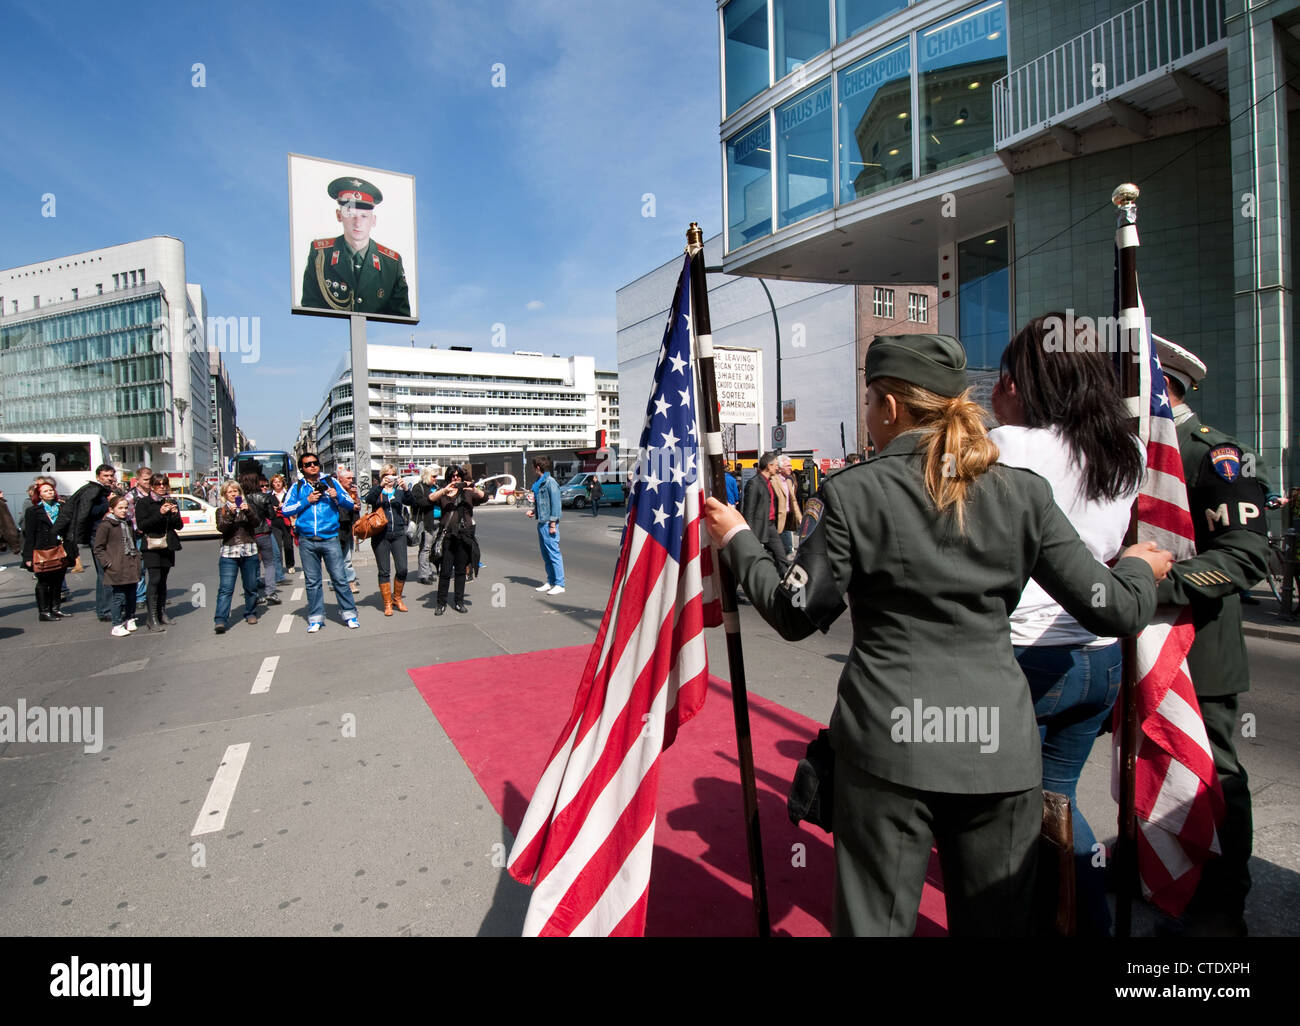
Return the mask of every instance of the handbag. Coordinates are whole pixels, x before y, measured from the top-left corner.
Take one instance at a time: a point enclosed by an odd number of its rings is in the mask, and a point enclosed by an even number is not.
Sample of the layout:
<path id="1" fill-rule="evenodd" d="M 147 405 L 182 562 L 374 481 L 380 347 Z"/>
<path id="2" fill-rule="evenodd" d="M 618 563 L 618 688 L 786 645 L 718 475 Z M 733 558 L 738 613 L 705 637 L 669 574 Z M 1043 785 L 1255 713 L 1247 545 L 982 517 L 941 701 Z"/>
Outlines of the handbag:
<path id="1" fill-rule="evenodd" d="M 146 550 L 167 550 L 169 547 L 168 539 L 166 535 L 159 536 L 158 537 L 145 535 L 145 546 Z"/>
<path id="2" fill-rule="evenodd" d="M 381 506 L 358 518 L 353 527 L 354 538 L 365 539 L 380 535 L 388 527 L 388 518 Z"/>
<path id="3" fill-rule="evenodd" d="M 405 533 L 407 544 L 412 547 L 418 543 L 420 527 L 418 523 L 413 519 L 408 522 Z"/>
<path id="4" fill-rule="evenodd" d="M 807 747 L 805 757 L 798 764 L 788 797 L 787 810 L 793 824 L 805 819 L 829 833 L 833 832 L 832 814 L 834 801 L 834 768 L 835 754 L 829 742 L 829 730 L 824 727 Z"/>
<path id="5" fill-rule="evenodd" d="M 34 573 L 44 573 L 63 569 L 68 558 L 64 548 L 61 544 L 52 548 L 34 550 L 32 556 L 32 568 Z"/>

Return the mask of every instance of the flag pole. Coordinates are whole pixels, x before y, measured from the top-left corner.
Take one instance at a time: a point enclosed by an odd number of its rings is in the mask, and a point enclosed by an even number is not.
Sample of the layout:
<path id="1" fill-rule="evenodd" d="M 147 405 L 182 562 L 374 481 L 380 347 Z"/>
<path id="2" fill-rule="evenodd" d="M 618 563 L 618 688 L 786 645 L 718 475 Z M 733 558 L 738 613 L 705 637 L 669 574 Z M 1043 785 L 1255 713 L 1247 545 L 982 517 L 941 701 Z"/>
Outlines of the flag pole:
<path id="1" fill-rule="evenodd" d="M 1120 731 L 1120 786 L 1116 857 L 1118 880 L 1116 916 L 1116 937 L 1131 937 L 1132 902 L 1137 892 L 1138 862 L 1135 804 L 1136 759 L 1138 740 L 1137 636 L 1122 638 L 1123 677 L 1122 681 Z M 1140 190 L 1134 184 L 1122 184 L 1113 191 L 1112 200 L 1117 209 L 1116 246 L 1116 306 L 1122 327 L 1122 342 L 1118 352 L 1122 391 L 1130 416 L 1130 430 L 1139 435 L 1140 370 L 1142 326 L 1140 319 L 1137 273 L 1137 201 Z M 1124 542 L 1126 546 L 1137 543 L 1138 502 L 1135 497 Z"/>
<path id="2" fill-rule="evenodd" d="M 740 626 L 736 601 L 736 584 L 730 568 L 715 552 L 715 565 L 720 585 L 738 750 L 754 912 L 758 937 L 770 937 L 770 922 L 760 832 L 752 742 Z M 687 250 L 690 262 L 692 324 L 698 341 L 697 355 L 702 400 L 700 404 L 705 450 L 710 461 L 711 495 L 726 496 L 725 466 L 712 344 L 703 248 L 703 234 L 697 222 L 692 222 L 687 231 Z"/>

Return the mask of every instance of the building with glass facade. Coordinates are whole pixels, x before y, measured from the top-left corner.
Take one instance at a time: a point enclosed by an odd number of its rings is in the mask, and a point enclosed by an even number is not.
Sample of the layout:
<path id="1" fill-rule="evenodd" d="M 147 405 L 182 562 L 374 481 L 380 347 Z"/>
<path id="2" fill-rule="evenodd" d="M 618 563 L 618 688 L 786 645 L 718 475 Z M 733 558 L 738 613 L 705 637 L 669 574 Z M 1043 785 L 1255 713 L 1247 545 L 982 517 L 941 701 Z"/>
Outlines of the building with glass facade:
<path id="1" fill-rule="evenodd" d="M 1201 355 L 1210 373 L 1191 401 L 1205 419 L 1259 450 L 1276 480 L 1297 481 L 1295 394 L 1300 387 L 1294 340 L 1298 321 L 1292 291 L 1294 186 L 1289 172 L 1300 61 L 1300 0 L 990 0 L 723 0 L 718 5 L 722 101 L 720 139 L 724 213 L 723 267 L 729 274 L 810 282 L 924 284 L 937 289 L 937 329 L 962 337 L 974 367 L 994 368 L 1016 326 L 1054 308 L 1100 318 L 1111 314 L 1115 185 L 1139 184 L 1140 273 L 1145 304 L 1155 330 Z"/>
<path id="2" fill-rule="evenodd" d="M 111 458 L 125 469 L 144 464 L 165 472 L 201 472 L 209 467 L 212 450 L 210 361 L 204 348 L 201 288 L 186 283 L 184 243 L 168 236 L 149 239 L 0 270 L 0 431 L 100 434 L 109 442 Z M 194 329 L 187 344 L 186 324 Z"/>
<path id="3" fill-rule="evenodd" d="M 378 471 L 384 463 L 423 465 L 466 460 L 470 453 L 519 452 L 521 441 L 534 450 L 593 448 L 597 423 L 597 378 L 592 356 L 547 357 L 540 354 L 476 352 L 465 349 L 444 350 L 368 345 L 367 413 L 370 419 L 371 471 Z M 332 384 L 315 419 L 318 450 L 326 466 L 354 464 L 353 430 L 355 399 L 349 360 L 345 357 L 331 379 Z"/>

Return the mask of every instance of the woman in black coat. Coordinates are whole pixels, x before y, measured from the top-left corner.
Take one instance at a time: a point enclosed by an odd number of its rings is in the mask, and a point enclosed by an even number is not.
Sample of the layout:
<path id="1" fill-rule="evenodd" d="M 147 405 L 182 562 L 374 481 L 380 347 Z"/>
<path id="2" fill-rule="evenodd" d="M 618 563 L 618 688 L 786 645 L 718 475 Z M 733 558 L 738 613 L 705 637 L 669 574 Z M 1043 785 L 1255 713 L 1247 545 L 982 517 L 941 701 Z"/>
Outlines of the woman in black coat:
<path id="1" fill-rule="evenodd" d="M 387 516 L 387 527 L 370 539 L 377 566 L 379 585 L 385 616 L 391 616 L 394 609 L 400 612 L 409 611 L 402 599 L 408 569 L 406 531 L 408 517 L 405 509 L 410 503 L 410 496 L 402 486 L 395 465 L 385 464 L 381 470 L 381 479 L 366 495 L 365 500 L 372 510 L 382 508 Z M 390 583 L 390 559 L 392 579 Z"/>
<path id="2" fill-rule="evenodd" d="M 136 527 L 144 535 L 143 564 L 148 573 L 148 589 L 146 597 L 147 630 L 163 632 L 166 624 L 174 622 L 165 616 L 168 573 L 175 563 L 175 552 L 182 548 L 177 532 L 184 526 L 177 502 L 169 495 L 167 478 L 157 476 L 153 480 L 150 497 L 138 499 L 136 505 Z M 165 547 L 157 547 L 158 539 L 165 539 Z M 155 539 L 151 546 L 150 538 Z"/>
<path id="3" fill-rule="evenodd" d="M 25 568 L 32 570 L 33 553 L 38 550 L 52 549 L 62 544 L 62 536 L 71 532 L 70 510 L 58 502 L 55 487 L 49 483 L 41 483 L 38 488 L 34 504 L 27 512 L 23 522 L 22 564 Z M 61 596 L 65 572 L 64 565 L 55 569 L 35 574 L 37 580 L 35 593 L 40 621 L 47 622 L 68 618 L 72 615 L 61 610 Z"/>

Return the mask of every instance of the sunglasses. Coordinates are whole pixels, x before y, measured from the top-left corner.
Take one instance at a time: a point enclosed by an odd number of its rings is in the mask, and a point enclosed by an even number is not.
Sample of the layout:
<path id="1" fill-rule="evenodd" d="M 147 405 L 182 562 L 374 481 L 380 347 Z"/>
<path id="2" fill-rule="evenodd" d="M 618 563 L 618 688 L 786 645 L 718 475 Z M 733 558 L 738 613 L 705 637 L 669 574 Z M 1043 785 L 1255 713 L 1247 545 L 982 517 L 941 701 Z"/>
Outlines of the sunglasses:
<path id="1" fill-rule="evenodd" d="M 313 461 L 307 461 L 302 464 L 303 469 L 310 467 L 318 467 L 320 466 L 319 462 Z"/>

